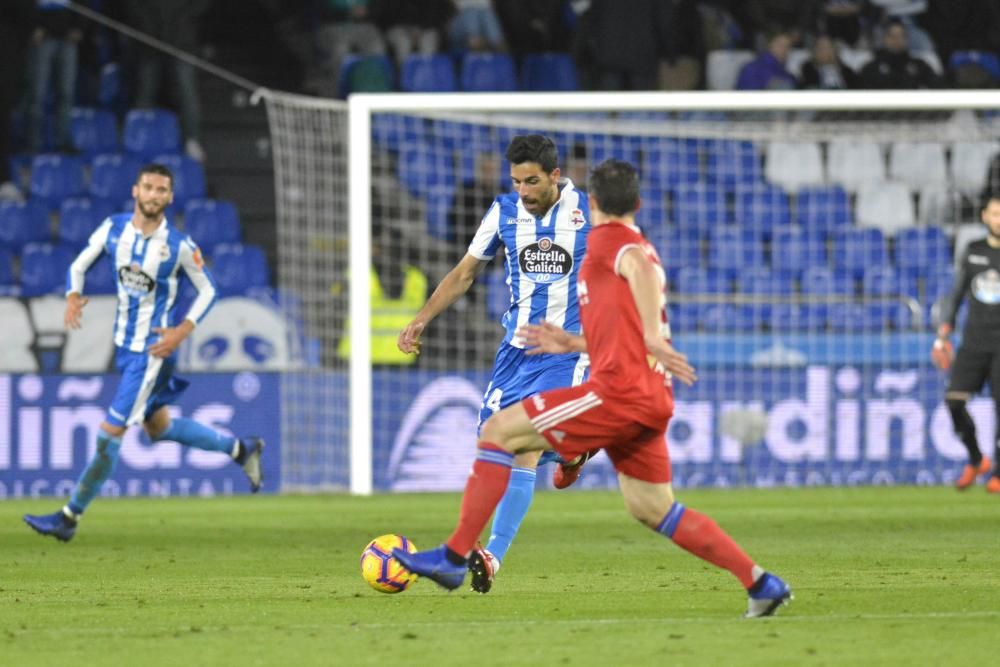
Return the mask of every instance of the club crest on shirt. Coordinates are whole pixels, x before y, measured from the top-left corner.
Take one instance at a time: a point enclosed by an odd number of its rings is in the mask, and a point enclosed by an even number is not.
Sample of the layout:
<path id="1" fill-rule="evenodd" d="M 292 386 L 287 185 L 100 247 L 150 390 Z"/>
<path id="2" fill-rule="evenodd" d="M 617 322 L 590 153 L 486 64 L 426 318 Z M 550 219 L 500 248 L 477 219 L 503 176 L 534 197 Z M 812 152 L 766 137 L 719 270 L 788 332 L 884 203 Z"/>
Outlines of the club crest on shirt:
<path id="1" fill-rule="evenodd" d="M 573 209 L 570 214 L 570 221 L 576 229 L 580 229 L 585 225 L 586 221 L 583 214 L 582 210 L 578 209 Z"/>
<path id="2" fill-rule="evenodd" d="M 536 283 L 551 283 L 567 277 L 572 271 L 574 264 L 572 253 L 554 242 L 551 238 L 544 237 L 534 243 L 521 248 L 518 257 L 521 274 Z"/>
<path id="3" fill-rule="evenodd" d="M 971 292 L 975 297 L 979 301 L 986 304 L 996 304 L 1000 303 L 1000 274 L 996 270 L 991 268 L 978 274 L 972 279 Z"/>

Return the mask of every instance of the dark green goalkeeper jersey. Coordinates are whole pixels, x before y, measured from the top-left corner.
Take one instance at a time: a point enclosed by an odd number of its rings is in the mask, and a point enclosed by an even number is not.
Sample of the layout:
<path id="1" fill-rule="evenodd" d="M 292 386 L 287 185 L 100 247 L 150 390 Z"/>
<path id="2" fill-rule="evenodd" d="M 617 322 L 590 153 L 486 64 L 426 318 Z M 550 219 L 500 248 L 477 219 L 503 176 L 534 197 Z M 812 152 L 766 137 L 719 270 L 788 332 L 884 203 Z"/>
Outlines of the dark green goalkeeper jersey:
<path id="1" fill-rule="evenodd" d="M 955 279 L 953 291 L 942 304 L 940 322 L 950 324 L 954 329 L 956 314 L 963 300 L 968 298 L 968 315 L 962 337 L 963 345 L 984 349 L 1000 348 L 1000 248 L 991 247 L 985 239 L 970 243 L 965 252 Z"/>

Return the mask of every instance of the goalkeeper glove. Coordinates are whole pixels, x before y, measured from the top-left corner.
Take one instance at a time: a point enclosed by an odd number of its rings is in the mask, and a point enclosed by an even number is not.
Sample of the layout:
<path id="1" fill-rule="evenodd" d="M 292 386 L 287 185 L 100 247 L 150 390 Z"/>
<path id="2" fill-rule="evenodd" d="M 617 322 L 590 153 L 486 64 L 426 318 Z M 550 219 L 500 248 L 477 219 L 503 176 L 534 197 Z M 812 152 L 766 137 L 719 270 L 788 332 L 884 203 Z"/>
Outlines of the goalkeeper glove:
<path id="1" fill-rule="evenodd" d="M 954 354 L 953 346 L 949 338 L 952 329 L 950 325 L 946 324 L 941 324 L 938 329 L 938 335 L 933 344 L 931 352 L 931 359 L 933 364 L 938 368 L 942 370 L 949 370 Z"/>

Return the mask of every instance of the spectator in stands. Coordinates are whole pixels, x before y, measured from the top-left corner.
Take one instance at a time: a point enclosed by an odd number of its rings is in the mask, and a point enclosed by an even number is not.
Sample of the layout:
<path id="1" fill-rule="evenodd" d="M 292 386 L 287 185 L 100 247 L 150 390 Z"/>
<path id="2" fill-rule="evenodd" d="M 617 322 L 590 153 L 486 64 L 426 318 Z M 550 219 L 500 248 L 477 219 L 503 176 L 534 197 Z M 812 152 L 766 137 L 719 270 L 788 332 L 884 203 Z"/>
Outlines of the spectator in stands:
<path id="1" fill-rule="evenodd" d="M 371 7 L 372 19 L 382 32 L 397 63 L 401 64 L 409 55 L 416 53 L 431 55 L 440 52 L 445 29 L 454 12 L 454 6 L 450 0 L 427 0 L 417 3 L 406 0 L 372 0 Z"/>
<path id="2" fill-rule="evenodd" d="M 30 95 L 28 114 L 28 147 L 31 152 L 39 152 L 46 148 L 43 138 L 43 122 L 45 102 L 52 82 L 56 82 L 56 125 L 55 148 L 60 151 L 71 152 L 73 147 L 70 131 L 71 110 L 74 104 L 80 42 L 84 36 L 80 17 L 60 3 L 41 0 L 37 7 L 31 50 L 29 55 Z"/>
<path id="3" fill-rule="evenodd" d="M 887 26 L 887 21 L 899 21 L 907 28 L 909 47 L 915 51 L 934 51 L 935 46 L 930 34 L 921 27 L 928 7 L 928 0 L 868 0 L 871 4 L 880 14 L 874 36 L 876 44 L 881 42 L 881 33 Z"/>
<path id="4" fill-rule="evenodd" d="M 876 52 L 874 59 L 863 67 L 860 73 L 860 87 L 867 89 L 906 89 L 931 88 L 939 86 L 939 79 L 929 65 L 921 59 L 912 57 L 909 53 L 907 30 L 902 21 L 890 20 L 884 31 L 883 47 Z"/>
<path id="5" fill-rule="evenodd" d="M 570 18 L 574 17 L 565 0 L 494 0 L 494 7 L 501 24 L 508 47 L 513 55 L 518 58 L 528 53 L 555 52 L 566 52 L 570 49 L 572 35 Z"/>
<path id="6" fill-rule="evenodd" d="M 194 160 L 204 161 L 205 153 L 201 143 L 201 107 L 195 69 L 188 63 L 149 47 L 141 46 L 138 53 L 136 107 L 149 108 L 159 105 L 161 81 L 164 69 L 168 69 L 179 105 L 181 126 L 185 137 L 185 153 Z M 197 51 L 199 43 L 198 35 L 200 18 L 209 5 L 208 0 L 158 0 L 152 3 L 125 2 L 128 21 L 136 28 L 186 53 L 192 54 Z"/>
<path id="7" fill-rule="evenodd" d="M 659 89 L 664 90 L 691 90 L 701 88 L 706 54 L 704 31 L 702 16 L 697 3 L 693 0 L 666 0 L 660 4 L 660 39 Z"/>
<path id="8" fill-rule="evenodd" d="M 849 89 L 858 87 L 858 75 L 841 61 L 838 55 L 836 45 L 830 37 L 825 35 L 820 35 L 814 42 L 811 59 L 803 64 L 800 77 L 800 87 L 807 89 Z"/>
<path id="9" fill-rule="evenodd" d="M 946 64 L 954 51 L 972 50 L 991 52 L 1000 52 L 1000 4 L 994 0 L 930 0 L 923 22 L 932 35 L 940 57 Z"/>
<path id="10" fill-rule="evenodd" d="M 749 22 L 748 30 L 758 38 L 757 47 L 761 47 L 760 38 L 766 38 L 768 47 L 771 41 L 768 36 L 780 33 L 785 35 L 792 45 L 801 43 L 805 34 L 812 31 L 817 21 L 818 6 L 816 2 L 808 0 L 744 0 L 742 12 Z"/>
<path id="11" fill-rule="evenodd" d="M 581 44 L 578 56 L 590 87 L 602 90 L 653 90 L 657 88 L 658 65 L 661 39 L 657 0 L 629 0 L 626 12 L 619 0 L 592 0 L 579 28 Z"/>
<path id="12" fill-rule="evenodd" d="M 460 182 L 455 198 L 455 206 L 449 214 L 449 225 L 454 234 L 455 244 L 451 259 L 453 263 L 461 260 L 480 225 L 484 212 L 489 210 L 495 198 L 497 189 L 504 183 L 501 177 L 502 162 L 499 155 L 494 151 L 484 151 L 476 154 L 474 164 L 474 175 L 471 182 Z"/>
<path id="13" fill-rule="evenodd" d="M 866 0 L 824 0 L 821 10 L 818 16 L 818 26 L 821 32 L 834 40 L 853 47 L 860 46 L 866 44 L 865 31 L 868 17 L 866 11 L 868 6 Z"/>
<path id="14" fill-rule="evenodd" d="M 16 183 L 18 175 L 11 172 L 9 157 L 12 151 L 11 116 L 19 95 L 20 83 L 24 70 L 24 54 L 34 16 L 36 0 L 8 0 L 0 4 L 0 61 L 3 65 L 0 69 L 0 200 L 21 200 L 21 193 Z"/>
<path id="15" fill-rule="evenodd" d="M 454 0 L 456 12 L 448 27 L 449 45 L 453 52 L 474 51 L 490 51 L 495 52 L 504 50 L 506 47 L 499 19 L 493 9 L 490 0 Z"/>
<path id="16" fill-rule="evenodd" d="M 314 73 L 309 76 L 310 81 L 307 87 L 318 94 L 333 98 L 337 95 L 341 66 L 345 58 L 351 53 L 368 56 L 385 55 L 386 47 L 381 33 L 372 20 L 372 0 L 322 0 L 319 14 L 322 25 L 317 34 L 318 50 L 321 54 L 320 62 Z"/>
<path id="17" fill-rule="evenodd" d="M 791 37 L 786 33 L 778 32 L 769 37 L 767 49 L 763 51 L 752 61 L 746 64 L 740 71 L 736 86 L 737 90 L 789 90 L 797 87 L 797 82 L 794 76 L 787 70 L 785 66 L 792 43 Z"/>

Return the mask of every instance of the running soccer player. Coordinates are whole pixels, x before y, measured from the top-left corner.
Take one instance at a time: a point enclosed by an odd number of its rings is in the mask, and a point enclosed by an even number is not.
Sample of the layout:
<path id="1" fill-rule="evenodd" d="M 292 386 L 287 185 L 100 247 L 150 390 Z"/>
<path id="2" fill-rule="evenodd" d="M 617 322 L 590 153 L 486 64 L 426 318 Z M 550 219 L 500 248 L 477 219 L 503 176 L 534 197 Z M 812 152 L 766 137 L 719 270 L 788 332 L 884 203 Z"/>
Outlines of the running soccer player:
<path id="1" fill-rule="evenodd" d="M 176 349 L 215 304 L 216 291 L 199 249 L 189 237 L 170 226 L 163 212 L 173 200 L 173 176 L 167 168 L 157 163 L 143 166 L 131 191 L 135 204 L 133 212 L 113 215 L 100 225 L 68 270 L 64 322 L 67 328 L 79 329 L 87 300 L 83 295 L 85 271 L 105 251 L 111 256 L 118 284 L 118 310 L 114 328 L 116 365 L 122 376 L 117 392 L 100 427 L 95 454 L 82 473 L 66 506 L 49 515 L 24 515 L 23 520 L 37 532 L 66 542 L 73 538 L 80 518 L 113 472 L 118 459 L 122 437 L 129 426 L 142 422 L 151 440 L 171 440 L 190 447 L 219 452 L 232 457 L 248 476 L 253 493 L 262 486 L 261 456 L 264 440 L 254 437 L 242 439 L 226 436 L 191 419 L 171 417 L 166 405 L 181 394 L 189 383 L 173 375 Z M 172 327 L 179 270 L 183 269 L 199 292 L 182 322 Z"/>
<path id="2" fill-rule="evenodd" d="M 685 356 L 673 349 L 666 315 L 665 276 L 657 254 L 635 225 L 634 216 L 640 202 L 637 171 L 626 162 L 607 160 L 591 173 L 589 201 L 593 228 L 577 284 L 584 336 L 571 334 L 550 323 L 527 325 L 518 330 L 530 348 L 528 353 L 589 352 L 592 363 L 590 380 L 578 386 L 541 392 L 493 415 L 482 428 L 477 456 L 464 493 L 458 525 L 446 543 L 434 549 L 410 554 L 394 548 L 393 556 L 410 571 L 429 578 L 448 590 L 461 586 L 466 570 L 466 559 L 505 488 L 516 454 L 552 448 L 568 461 L 594 448 L 603 448 L 615 466 L 626 505 L 635 518 L 693 554 L 732 573 L 749 592 L 747 617 L 768 616 L 791 598 L 791 589 L 781 579 L 758 566 L 713 520 L 675 500 L 671 484 L 671 470 L 665 434 L 673 409 L 672 376 L 691 385 L 697 377 Z"/>
<path id="3" fill-rule="evenodd" d="M 479 417 L 479 429 L 491 415 L 533 394 L 551 388 L 580 384 L 588 367 L 585 354 L 526 356 L 524 346 L 514 335 L 519 326 L 547 320 L 575 333 L 580 331 L 576 280 L 590 227 L 587 198 L 569 179 L 561 178 L 556 145 L 543 135 L 520 135 L 513 138 L 506 151 L 514 191 L 497 197 L 487 212 L 464 257 L 442 280 L 421 310 L 397 337 L 400 351 L 419 354 L 421 334 L 431 321 L 468 291 L 474 281 L 503 246 L 505 250 L 505 269 L 511 294 L 510 305 L 501 321 L 507 332 L 497 352 L 491 378 L 484 395 Z M 499 503 L 486 549 L 477 546 L 470 563 L 472 590 L 486 594 L 532 502 L 540 451 L 518 453 L 503 500 Z M 553 477 L 559 489 L 575 482 L 585 457 L 566 464 L 561 463 Z"/>
<path id="4" fill-rule="evenodd" d="M 988 378 L 997 415 L 1000 419 L 1000 356 L 997 352 L 997 345 L 1000 340 L 1000 192 L 988 195 L 980 216 L 988 231 L 987 238 L 970 243 L 963 256 L 951 296 L 942 303 L 940 322 L 931 355 L 935 365 L 942 370 L 951 369 L 951 378 L 945 394 L 945 401 L 952 418 L 955 432 L 967 449 L 969 458 L 955 484 L 959 491 L 974 485 L 980 476 L 989 475 L 986 485 L 987 493 L 1000 493 L 1000 436 L 994 442 L 994 463 L 983 454 L 978 444 L 975 425 L 967 409 L 967 403 L 971 396 L 980 391 Z M 953 347 L 950 340 L 959 307 L 967 295 L 969 304 L 961 345 L 953 360 Z"/>

